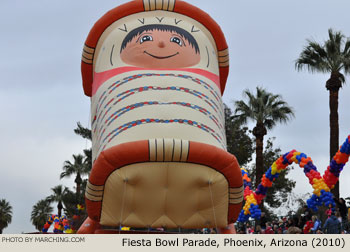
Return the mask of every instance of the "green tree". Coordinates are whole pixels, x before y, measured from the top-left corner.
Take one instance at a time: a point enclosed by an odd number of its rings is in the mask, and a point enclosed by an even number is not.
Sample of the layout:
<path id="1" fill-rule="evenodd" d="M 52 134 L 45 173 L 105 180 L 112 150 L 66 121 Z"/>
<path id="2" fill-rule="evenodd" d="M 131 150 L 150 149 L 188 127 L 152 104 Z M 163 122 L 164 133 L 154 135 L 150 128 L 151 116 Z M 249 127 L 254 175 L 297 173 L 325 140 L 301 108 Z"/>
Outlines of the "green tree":
<path id="1" fill-rule="evenodd" d="M 82 126 L 80 122 L 77 123 L 77 128 L 73 130 L 76 134 L 82 136 L 83 138 L 91 141 L 92 139 L 92 135 L 91 130 Z M 92 166 L 92 148 L 88 148 L 90 149 L 84 149 L 83 151 L 85 156 L 84 163 L 89 167 L 89 171 L 91 170 Z"/>
<path id="2" fill-rule="evenodd" d="M 335 32 L 331 29 L 328 30 L 329 39 L 324 42 L 324 45 L 311 40 L 307 40 L 307 46 L 305 46 L 295 64 L 296 69 L 299 71 L 305 69 L 312 73 L 317 72 L 330 74 L 330 78 L 326 82 L 326 88 L 329 92 L 329 102 L 330 114 L 329 118 L 330 124 L 330 161 L 337 151 L 339 146 L 339 131 L 338 108 L 338 96 L 339 90 L 345 82 L 344 74 L 350 74 L 350 40 L 345 38 L 345 36 L 340 32 Z M 335 197 L 339 199 L 339 184 L 338 182 L 332 191 Z"/>
<path id="3" fill-rule="evenodd" d="M 267 133 L 267 129 L 271 129 L 278 123 L 285 123 L 294 116 L 294 112 L 282 98 L 280 95 L 275 95 L 258 86 L 255 95 L 247 89 L 242 94 L 247 97 L 248 101 L 246 102 L 242 100 L 235 101 L 235 113 L 234 120 L 235 118 L 239 124 L 247 124 L 248 120 L 251 120 L 256 123 L 253 129 L 253 135 L 255 136 L 256 152 L 256 171 L 255 169 L 256 182 L 255 186 L 257 186 L 262 177 L 264 169 L 263 152 L 263 145 L 264 137 Z"/>
<path id="4" fill-rule="evenodd" d="M 92 137 L 91 130 L 82 126 L 80 122 L 77 123 L 77 127 L 78 128 L 74 129 L 74 132 L 78 135 L 82 136 L 85 139 L 87 139 L 91 141 L 92 139 Z"/>
<path id="5" fill-rule="evenodd" d="M 48 200 L 44 199 L 45 200 L 39 200 L 33 207 L 31 214 L 31 219 L 32 223 L 38 231 L 41 231 L 43 228 L 48 219 L 52 213 L 53 212 L 53 208 L 50 206 L 50 202 Z"/>
<path id="6" fill-rule="evenodd" d="M 75 175 L 75 179 L 74 181 L 76 184 L 76 203 L 79 203 L 81 189 L 82 177 L 80 176 L 88 174 L 90 170 L 88 165 L 84 159 L 84 156 L 80 154 L 77 155 L 73 155 L 73 163 L 70 161 L 65 161 L 63 167 L 63 171 L 60 175 L 60 179 L 61 179 L 65 177 L 70 177 L 71 175 Z"/>
<path id="7" fill-rule="evenodd" d="M 73 229 L 78 230 L 83 221 L 86 219 L 87 215 L 85 209 L 84 211 L 80 210 L 80 212 L 77 208 L 76 198 L 76 194 L 70 190 L 67 190 L 64 196 L 64 213 L 67 217 L 69 220 L 70 224 Z M 83 202 L 84 200 L 84 195 L 80 194 L 79 202 Z M 86 187 L 86 179 L 84 179 L 82 183 L 82 186 Z"/>
<path id="8" fill-rule="evenodd" d="M 8 203 L 5 199 L 1 199 L 0 202 L 0 234 L 2 234 L 4 228 L 5 229 L 11 223 L 12 219 L 12 207 L 9 202 Z"/>
<path id="9" fill-rule="evenodd" d="M 244 166 L 252 160 L 252 154 L 254 153 L 253 142 L 248 133 L 248 127 L 242 127 L 233 117 L 231 109 L 224 103 L 225 123 L 225 127 L 227 143 L 227 151 L 235 155 L 240 166 Z"/>
<path id="10" fill-rule="evenodd" d="M 65 196 L 68 191 L 68 188 L 61 185 L 59 185 L 51 189 L 51 191 L 54 193 L 46 198 L 50 203 L 54 202 L 57 202 L 58 216 L 60 217 L 62 214 L 63 204 L 65 200 Z"/>

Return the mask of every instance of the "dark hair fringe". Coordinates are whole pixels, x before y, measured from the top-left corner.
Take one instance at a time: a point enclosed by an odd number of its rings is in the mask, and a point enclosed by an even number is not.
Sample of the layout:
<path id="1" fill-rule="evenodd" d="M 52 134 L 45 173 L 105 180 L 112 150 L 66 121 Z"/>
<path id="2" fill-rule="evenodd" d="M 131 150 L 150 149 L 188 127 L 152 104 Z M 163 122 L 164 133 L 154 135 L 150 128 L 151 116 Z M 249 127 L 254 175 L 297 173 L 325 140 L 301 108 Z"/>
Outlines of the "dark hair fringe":
<path id="1" fill-rule="evenodd" d="M 147 31 L 157 30 L 162 31 L 167 31 L 174 32 L 180 35 L 187 40 L 192 47 L 194 47 L 196 53 L 200 53 L 198 45 L 196 41 L 192 35 L 188 32 L 182 28 L 170 25 L 150 24 L 152 25 L 149 25 L 141 26 L 129 32 L 122 42 L 120 51 L 121 53 L 124 48 L 125 50 L 126 45 L 135 37 L 141 34 L 142 32 Z"/>

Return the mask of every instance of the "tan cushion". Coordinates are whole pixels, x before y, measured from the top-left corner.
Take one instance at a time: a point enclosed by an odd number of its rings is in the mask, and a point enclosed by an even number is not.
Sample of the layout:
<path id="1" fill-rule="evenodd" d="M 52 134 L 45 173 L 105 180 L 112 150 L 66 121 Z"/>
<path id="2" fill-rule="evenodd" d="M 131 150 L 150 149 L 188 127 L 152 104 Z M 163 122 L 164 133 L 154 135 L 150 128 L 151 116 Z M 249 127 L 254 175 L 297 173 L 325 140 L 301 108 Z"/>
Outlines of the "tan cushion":
<path id="1" fill-rule="evenodd" d="M 121 221 L 122 226 L 141 227 L 193 228 L 208 227 L 223 227 L 227 226 L 228 197 L 228 185 L 227 181 L 223 175 L 215 170 L 203 165 L 189 163 L 171 162 L 167 163 L 151 162 L 128 165 L 123 167 L 113 172 L 108 178 L 105 184 L 100 224 L 110 226 L 118 226 Z"/>

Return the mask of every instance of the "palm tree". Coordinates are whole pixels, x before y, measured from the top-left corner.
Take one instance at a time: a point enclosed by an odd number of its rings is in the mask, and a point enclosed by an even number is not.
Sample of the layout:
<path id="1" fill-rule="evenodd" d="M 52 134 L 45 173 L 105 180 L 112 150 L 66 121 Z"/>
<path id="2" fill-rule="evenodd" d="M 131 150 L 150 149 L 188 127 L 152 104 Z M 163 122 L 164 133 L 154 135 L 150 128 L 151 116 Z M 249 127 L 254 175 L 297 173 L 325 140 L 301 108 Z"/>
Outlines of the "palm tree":
<path id="1" fill-rule="evenodd" d="M 275 95 L 266 91 L 266 90 L 260 87 L 256 87 L 256 95 L 255 95 L 247 89 L 242 94 L 248 98 L 247 104 L 243 100 L 235 101 L 235 117 L 240 124 L 247 124 L 248 120 L 253 120 L 256 124 L 253 130 L 253 135 L 255 136 L 256 146 L 256 178 L 255 185 L 258 186 L 263 175 L 263 143 L 264 137 L 267 133 L 267 129 L 271 129 L 275 126 L 277 122 L 285 123 L 292 117 L 294 117 L 294 113 L 291 107 L 284 101 L 280 95 Z"/>
<path id="2" fill-rule="evenodd" d="M 339 147 L 339 134 L 338 111 L 338 94 L 339 90 L 345 82 L 344 74 L 350 74 L 350 40 L 347 38 L 345 42 L 345 36 L 340 32 L 334 32 L 331 28 L 328 31 L 329 38 L 323 45 L 311 40 L 307 40 L 308 44 L 303 50 L 295 63 L 295 66 L 298 71 L 305 69 L 312 73 L 316 72 L 325 73 L 330 73 L 330 77 L 326 82 L 325 88 L 329 91 L 330 123 L 330 161 L 336 153 Z M 332 191 L 335 197 L 339 199 L 339 184 L 338 182 Z"/>
<path id="3" fill-rule="evenodd" d="M 12 219 L 12 207 L 5 199 L 1 199 L 0 202 L 0 234 L 2 234 L 4 228 L 5 228 L 11 223 Z"/>
<path id="4" fill-rule="evenodd" d="M 74 129 L 74 132 L 78 135 L 82 136 L 82 137 L 91 141 L 92 139 L 92 135 L 91 130 L 82 126 L 80 122 L 77 123 L 77 127 L 78 128 Z"/>
<path id="5" fill-rule="evenodd" d="M 51 189 L 53 193 L 53 194 L 47 197 L 46 200 L 47 200 L 51 203 L 53 202 L 57 202 L 58 216 L 60 217 L 62 213 L 63 205 L 63 201 L 64 203 L 65 197 L 64 199 L 66 192 L 67 194 L 68 188 L 66 187 L 61 186 L 63 185 L 59 185 Z"/>
<path id="6" fill-rule="evenodd" d="M 85 219 L 86 219 L 87 215 L 86 216 L 86 211 L 82 210 L 78 210 L 77 203 L 76 194 L 70 190 L 67 190 L 66 194 L 64 196 L 64 204 L 65 208 L 64 209 L 64 213 L 69 219 L 72 229 L 77 230 Z M 87 179 L 84 179 L 82 183 L 82 189 L 86 187 L 86 183 Z M 84 200 L 83 194 L 80 194 L 80 202 L 83 202 Z"/>
<path id="7" fill-rule="evenodd" d="M 84 149 L 83 151 L 85 156 L 84 159 L 84 163 L 86 166 L 86 171 L 89 173 L 91 171 L 92 167 L 92 148 L 88 149 Z"/>
<path id="8" fill-rule="evenodd" d="M 76 134 L 82 136 L 84 139 L 92 141 L 92 135 L 91 130 L 82 126 L 80 122 L 78 122 L 77 124 L 77 128 L 73 130 Z M 85 156 L 84 163 L 88 166 L 88 170 L 90 171 L 92 167 L 92 148 L 88 148 L 90 149 L 84 149 L 83 151 Z"/>
<path id="9" fill-rule="evenodd" d="M 53 208 L 50 206 L 50 202 L 48 200 L 44 199 L 45 200 L 39 200 L 33 207 L 31 214 L 31 220 L 36 229 L 40 231 L 42 230 L 45 224 L 52 213 L 53 212 Z"/>
<path id="10" fill-rule="evenodd" d="M 60 178 L 69 177 L 74 174 L 76 174 L 75 180 L 74 181 L 76 184 L 76 198 L 79 202 L 81 187 L 82 180 L 81 176 L 89 173 L 90 170 L 89 167 L 87 159 L 83 157 L 83 155 L 79 154 L 77 155 L 73 155 L 74 162 L 66 161 L 64 162 L 63 169 L 64 171 L 60 174 Z"/>

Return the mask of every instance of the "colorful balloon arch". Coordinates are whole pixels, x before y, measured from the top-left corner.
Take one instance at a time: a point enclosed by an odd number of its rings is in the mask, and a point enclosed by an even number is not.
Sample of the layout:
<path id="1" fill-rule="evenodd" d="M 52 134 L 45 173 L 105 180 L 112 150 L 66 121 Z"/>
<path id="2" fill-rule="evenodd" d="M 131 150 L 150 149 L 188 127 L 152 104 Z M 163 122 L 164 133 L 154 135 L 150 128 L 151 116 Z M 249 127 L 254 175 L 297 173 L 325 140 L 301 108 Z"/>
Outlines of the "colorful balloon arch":
<path id="1" fill-rule="evenodd" d="M 74 231 L 70 226 L 69 222 L 66 216 L 64 215 L 61 216 L 61 217 L 57 215 L 51 215 L 45 224 L 42 230 L 43 233 L 47 233 L 50 227 L 54 222 L 54 227 L 53 232 L 56 233 L 65 233 L 69 234 L 74 233 Z"/>
<path id="2" fill-rule="evenodd" d="M 251 217 L 256 219 L 260 219 L 261 211 L 258 206 L 266 196 L 267 191 L 272 185 L 274 180 L 278 178 L 279 174 L 294 162 L 300 166 L 303 170 L 314 190 L 311 198 L 307 200 L 308 207 L 317 212 L 319 206 L 324 205 L 328 207 L 334 208 L 335 204 L 332 193 L 330 191 L 339 180 L 339 176 L 345 165 L 348 162 L 350 153 L 350 134 L 332 159 L 327 169 L 322 177 L 313 163 L 310 157 L 303 153 L 293 150 L 279 157 L 266 172 L 263 176 L 260 183 L 254 193 L 251 189 L 251 181 L 246 170 L 243 167 L 241 170 L 244 183 L 244 194 L 245 204 L 239 215 L 238 220 L 240 222 L 245 222 Z"/>
<path id="3" fill-rule="evenodd" d="M 72 218 L 71 223 L 66 216 L 66 215 L 59 216 L 54 214 L 49 217 L 42 230 L 43 233 L 47 233 L 50 227 L 54 222 L 54 227 L 53 232 L 56 233 L 64 233 L 69 234 L 76 233 L 76 231 L 74 227 L 75 225 L 75 221 L 79 220 L 83 211 L 86 210 L 84 206 L 80 204 L 77 204 L 76 209 L 76 213 Z"/>

